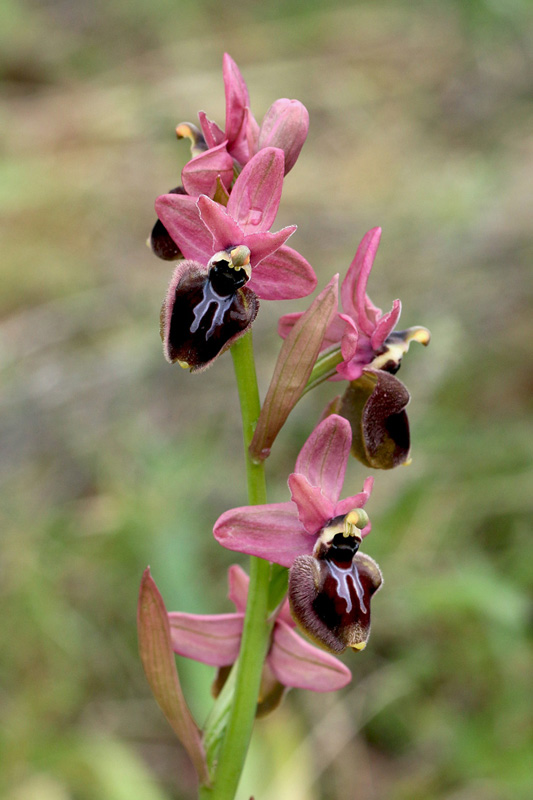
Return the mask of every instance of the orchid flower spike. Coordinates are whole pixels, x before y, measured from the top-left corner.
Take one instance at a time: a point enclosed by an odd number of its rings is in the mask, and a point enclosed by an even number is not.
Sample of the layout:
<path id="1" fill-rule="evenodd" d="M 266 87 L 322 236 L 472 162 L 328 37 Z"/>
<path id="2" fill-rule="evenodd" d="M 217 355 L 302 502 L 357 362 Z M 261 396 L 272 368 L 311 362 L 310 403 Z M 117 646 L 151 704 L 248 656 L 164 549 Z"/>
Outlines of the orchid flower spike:
<path id="1" fill-rule="evenodd" d="M 263 669 L 257 712 L 259 717 L 274 709 L 281 701 L 287 689 L 292 687 L 321 692 L 334 691 L 344 687 L 352 679 L 350 670 L 330 654 L 325 653 L 302 639 L 294 630 L 295 625 L 286 599 L 276 611 L 270 640 L 270 644 Z M 238 657 L 242 635 L 249 583 L 249 578 L 241 567 L 233 564 L 228 571 L 229 597 L 237 610 L 233 613 L 214 615 L 198 615 L 179 612 L 168 613 L 172 647 L 175 653 L 217 667 L 218 671 L 213 688 L 215 695 L 219 693 L 231 667 Z"/>
<path id="2" fill-rule="evenodd" d="M 289 599 L 293 615 L 302 628 L 313 640 L 332 652 L 342 652 L 347 646 L 359 651 L 365 647 L 370 630 L 370 597 L 380 588 L 382 577 L 378 566 L 370 557 L 358 552 L 361 541 L 370 531 L 370 522 L 363 508 L 370 495 L 373 479 L 366 478 L 362 492 L 344 499 L 340 498 L 352 438 L 350 424 L 342 417 L 333 413 L 320 423 L 303 446 L 288 482 L 292 498 L 289 502 L 236 508 L 222 514 L 214 526 L 214 535 L 218 542 L 229 549 L 261 557 L 290 568 Z"/>
<path id="3" fill-rule="evenodd" d="M 189 194 L 207 194 L 212 197 L 217 174 L 228 191 L 232 180 L 234 164 L 239 171 L 256 154 L 262 149 L 270 147 L 280 148 L 284 157 L 284 174 L 288 173 L 295 163 L 307 136 L 309 124 L 309 116 L 306 108 L 300 101 L 284 98 L 276 100 L 266 113 L 260 126 L 250 110 L 250 100 L 247 86 L 235 61 L 226 53 L 223 58 L 223 71 L 226 105 L 226 118 L 224 131 L 203 112 L 199 112 L 201 132 L 189 123 L 180 123 L 176 132 L 191 139 L 193 157 L 185 166 L 182 172 L 183 184 Z M 200 140 L 205 153 L 197 146 Z"/>

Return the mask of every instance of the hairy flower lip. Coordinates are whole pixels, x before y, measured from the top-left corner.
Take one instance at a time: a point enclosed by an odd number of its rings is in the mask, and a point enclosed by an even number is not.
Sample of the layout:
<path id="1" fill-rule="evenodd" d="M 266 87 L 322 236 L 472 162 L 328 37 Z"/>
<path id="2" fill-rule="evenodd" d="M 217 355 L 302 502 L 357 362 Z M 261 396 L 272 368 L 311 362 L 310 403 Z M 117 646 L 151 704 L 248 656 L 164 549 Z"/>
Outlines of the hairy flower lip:
<path id="1" fill-rule="evenodd" d="M 238 279 L 238 273 L 228 269 L 228 274 L 217 275 L 217 281 L 212 277 L 216 266 L 209 269 L 194 261 L 188 260 L 178 264 L 173 274 L 161 312 L 161 333 L 165 358 L 171 363 L 177 362 L 181 367 L 196 372 L 204 370 L 238 338 L 246 333 L 257 315 L 259 303 L 254 293 Z M 224 252 L 223 263 L 228 264 L 227 256 Z"/>
<path id="2" fill-rule="evenodd" d="M 375 561 L 363 553 L 355 552 L 350 560 L 339 563 L 326 553 L 319 557 L 302 555 L 296 559 L 289 573 L 289 601 L 293 616 L 311 640 L 333 653 L 340 654 L 348 647 L 358 651 L 364 649 L 370 633 L 370 599 L 382 584 L 381 572 Z"/>

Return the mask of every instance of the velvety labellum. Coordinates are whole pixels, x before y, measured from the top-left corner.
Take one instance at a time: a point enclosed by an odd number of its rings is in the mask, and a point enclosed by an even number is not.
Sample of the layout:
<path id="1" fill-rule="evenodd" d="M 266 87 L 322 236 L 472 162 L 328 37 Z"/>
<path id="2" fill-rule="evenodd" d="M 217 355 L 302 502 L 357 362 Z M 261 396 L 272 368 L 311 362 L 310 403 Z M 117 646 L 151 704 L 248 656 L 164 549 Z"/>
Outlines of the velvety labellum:
<path id="1" fill-rule="evenodd" d="M 345 417 L 350 423 L 352 430 L 352 454 L 366 466 L 379 469 L 389 469 L 406 462 L 409 458 L 410 442 L 409 422 L 405 409 L 410 399 L 409 391 L 392 373 L 381 370 L 365 370 L 360 378 L 350 383 L 344 394 L 328 409 Z"/>
<path id="2" fill-rule="evenodd" d="M 248 280 L 245 270 L 232 268 L 227 262 L 216 262 L 207 273 L 201 265 L 189 262 L 191 266 L 178 275 L 178 280 L 172 282 L 162 312 L 162 323 L 165 353 L 168 360 L 197 371 L 204 368 L 236 339 L 245 332 L 256 317 L 259 305 L 256 295 L 243 285 Z"/>
<path id="3" fill-rule="evenodd" d="M 359 540 L 355 537 L 348 537 L 338 533 L 328 545 L 321 543 L 318 556 L 298 556 L 290 570 L 289 585 L 289 599 L 293 616 L 311 639 L 325 648 L 335 653 L 343 652 L 348 646 L 358 651 L 364 649 L 370 630 L 370 599 L 383 582 L 378 565 L 367 555 L 358 552 Z"/>

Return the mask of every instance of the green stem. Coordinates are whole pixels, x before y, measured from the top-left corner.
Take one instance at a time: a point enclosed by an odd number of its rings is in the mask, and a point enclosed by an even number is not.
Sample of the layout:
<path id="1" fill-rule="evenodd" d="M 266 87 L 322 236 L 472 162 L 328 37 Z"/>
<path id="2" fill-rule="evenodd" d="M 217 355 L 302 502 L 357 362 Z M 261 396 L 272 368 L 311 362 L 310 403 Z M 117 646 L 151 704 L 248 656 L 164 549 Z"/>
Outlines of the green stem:
<path id="1" fill-rule="evenodd" d="M 302 395 L 302 396 L 332 376 L 336 373 L 336 366 L 342 362 L 343 358 L 339 347 L 335 346 L 325 351 L 317 359 Z"/>
<path id="2" fill-rule="evenodd" d="M 269 641 L 270 627 L 267 622 L 270 563 L 253 556 L 250 561 L 250 580 L 247 606 L 237 670 L 235 690 L 224 738 L 221 745 L 218 761 L 211 788 L 201 788 L 199 800 L 234 800 L 252 733 L 261 679 L 262 669 Z M 249 501 L 251 505 L 266 503 L 266 485 L 263 463 L 253 463 L 248 450 L 260 410 L 260 402 L 253 355 L 252 335 L 250 331 L 231 346 L 241 408 Z"/>

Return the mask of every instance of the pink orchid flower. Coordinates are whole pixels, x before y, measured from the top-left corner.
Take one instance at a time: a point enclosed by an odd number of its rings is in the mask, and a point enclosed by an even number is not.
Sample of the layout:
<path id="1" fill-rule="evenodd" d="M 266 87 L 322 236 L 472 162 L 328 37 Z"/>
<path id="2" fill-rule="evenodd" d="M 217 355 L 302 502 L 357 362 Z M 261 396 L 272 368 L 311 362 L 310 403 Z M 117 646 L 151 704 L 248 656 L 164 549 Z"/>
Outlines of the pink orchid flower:
<path id="1" fill-rule="evenodd" d="M 401 300 L 394 300 L 391 311 L 384 313 L 372 303 L 366 292 L 368 281 L 381 236 L 381 228 L 377 227 L 366 233 L 359 246 L 341 287 L 342 311 L 327 329 L 322 345 L 322 350 L 340 344 L 343 360 L 337 367 L 337 374 L 332 379 L 353 381 L 360 378 L 365 368 L 380 369 L 394 373 L 398 370 L 403 355 L 407 350 L 411 341 L 415 340 L 427 345 L 429 341 L 429 330 L 418 326 L 403 331 L 393 332 L 401 312 Z M 284 315 L 279 321 L 278 331 L 284 339 L 302 313 Z"/>
<path id="2" fill-rule="evenodd" d="M 203 111 L 199 113 L 203 141 L 207 149 L 203 152 L 198 152 L 185 166 L 182 172 L 182 183 L 189 194 L 207 194 L 212 196 L 218 174 L 224 186 L 229 189 L 233 175 L 233 161 L 241 168 L 261 149 L 272 146 L 282 149 L 284 156 L 284 174 L 288 173 L 295 163 L 307 136 L 309 124 L 309 116 L 306 108 L 301 102 L 284 98 L 276 100 L 266 113 L 260 127 L 250 109 L 250 101 L 247 86 L 235 61 L 226 53 L 223 58 L 223 73 L 226 103 L 226 114 L 225 131 L 209 119 Z"/>
<path id="3" fill-rule="evenodd" d="M 236 508 L 222 514 L 214 526 L 214 537 L 226 548 L 264 558 L 290 568 L 289 597 L 292 613 L 306 633 L 323 647 L 335 652 L 341 652 L 348 646 L 359 650 L 364 648 L 370 631 L 370 598 L 381 585 L 381 574 L 377 565 L 370 557 L 357 552 L 362 539 L 371 530 L 367 514 L 363 510 L 371 491 L 373 478 L 366 478 L 362 493 L 339 500 L 353 437 L 349 422 L 338 414 L 332 414 L 320 423 L 303 446 L 288 482 L 292 498 L 290 502 Z"/>
<path id="4" fill-rule="evenodd" d="M 351 681 L 351 671 L 335 658 L 303 640 L 294 630 L 295 624 L 291 617 L 287 600 L 285 600 L 276 613 L 271 636 L 271 641 L 264 666 L 258 705 L 258 714 L 271 710 L 280 702 L 286 686 L 322 692 L 339 690 Z M 219 689 L 228 669 L 238 658 L 243 628 L 249 582 L 249 578 L 241 567 L 233 565 L 228 570 L 229 598 L 236 606 L 236 612 L 216 615 L 199 615 L 176 612 L 168 613 L 172 648 L 178 654 L 219 668 L 221 674 L 214 685 Z"/>
<path id="5" fill-rule="evenodd" d="M 226 208 L 204 195 L 198 198 L 180 194 L 165 194 L 156 199 L 156 210 L 159 218 L 185 258 L 206 264 L 216 253 L 243 245 L 249 249 L 251 274 L 248 286 L 259 298 L 273 300 L 303 297 L 313 291 L 316 285 L 316 277 L 310 264 L 298 253 L 284 243 L 297 228 L 290 225 L 275 233 L 269 232 L 278 211 L 282 189 L 284 155 L 278 148 L 269 147 L 261 150 L 249 161 L 235 182 Z"/>

